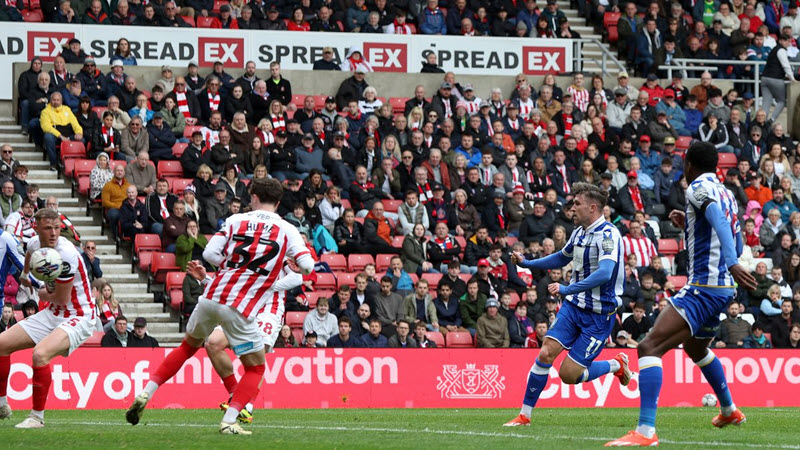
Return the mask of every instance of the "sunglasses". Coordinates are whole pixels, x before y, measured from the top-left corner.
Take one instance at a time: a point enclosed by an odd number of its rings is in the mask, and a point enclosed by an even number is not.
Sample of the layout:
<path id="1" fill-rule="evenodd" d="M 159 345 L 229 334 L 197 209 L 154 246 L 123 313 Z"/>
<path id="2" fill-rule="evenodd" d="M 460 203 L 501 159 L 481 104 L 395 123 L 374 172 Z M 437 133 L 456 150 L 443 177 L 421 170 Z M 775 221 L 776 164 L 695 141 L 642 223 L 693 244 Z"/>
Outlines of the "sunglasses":
<path id="1" fill-rule="evenodd" d="M 11 154 L 14 152 L 9 150 L 5 150 L 1 152 L 4 154 Z"/>
<path id="2" fill-rule="evenodd" d="M 89 250 L 93 250 L 97 248 L 93 246 L 90 246 L 92 247 L 87 246 L 86 249 Z"/>

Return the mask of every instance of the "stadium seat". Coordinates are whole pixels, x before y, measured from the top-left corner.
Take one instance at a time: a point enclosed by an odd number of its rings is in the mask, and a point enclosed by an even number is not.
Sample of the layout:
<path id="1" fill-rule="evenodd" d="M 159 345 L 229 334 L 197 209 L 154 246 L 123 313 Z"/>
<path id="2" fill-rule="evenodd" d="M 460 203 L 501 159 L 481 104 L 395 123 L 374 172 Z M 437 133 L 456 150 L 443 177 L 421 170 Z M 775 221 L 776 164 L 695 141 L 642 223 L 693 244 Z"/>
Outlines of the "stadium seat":
<path id="1" fill-rule="evenodd" d="M 182 286 L 186 274 L 183 272 L 177 271 L 179 272 L 169 272 L 166 277 L 165 284 L 165 301 L 169 302 L 170 308 L 180 313 L 182 310 L 183 301 Z"/>
<path id="2" fill-rule="evenodd" d="M 677 240 L 673 239 L 658 239 L 658 247 L 659 253 L 665 255 L 672 256 L 676 255 L 679 251 L 679 245 Z"/>
<path id="3" fill-rule="evenodd" d="M 516 307 L 516 306 L 521 300 L 520 295 L 516 292 L 512 291 L 511 296 L 510 294 L 511 298 L 509 305 L 509 309 L 513 311 Z"/>
<path id="4" fill-rule="evenodd" d="M 213 11 L 215 14 L 219 14 L 221 6 L 225 5 L 229 5 L 231 3 L 227 0 L 214 0 L 213 5 Z"/>
<path id="5" fill-rule="evenodd" d="M 677 140 L 676 141 L 676 148 L 680 150 L 687 150 L 692 142 L 693 138 L 689 136 L 679 136 Z"/>
<path id="6" fill-rule="evenodd" d="M 403 201 L 401 200 L 382 200 L 385 210 L 385 212 L 396 213 L 398 212 L 400 206 L 402 205 Z"/>
<path id="7" fill-rule="evenodd" d="M 162 248 L 160 236 L 157 234 L 136 234 L 134 241 L 134 249 L 132 261 L 132 274 L 134 271 L 135 266 L 137 263 L 141 271 L 148 272 L 153 252 L 160 252 Z"/>
<path id="8" fill-rule="evenodd" d="M 77 180 L 76 185 L 72 188 L 76 187 L 79 194 L 82 196 L 88 197 L 91 189 L 89 176 L 84 176 L 75 179 Z M 89 207 L 92 203 L 91 201 L 87 201 L 87 214 Z"/>
<path id="9" fill-rule="evenodd" d="M 462 253 L 466 248 L 467 242 L 465 238 L 462 236 L 456 236 L 455 238 L 457 242 L 458 242 L 462 249 Z"/>
<path id="10" fill-rule="evenodd" d="M 305 318 L 308 312 L 302 311 L 288 311 L 285 315 L 285 323 L 291 327 L 289 328 L 298 328 L 302 329 Z"/>
<path id="11" fill-rule="evenodd" d="M 25 319 L 23 311 L 19 310 L 15 310 L 14 313 L 15 319 L 17 322 L 21 321 Z"/>
<path id="12" fill-rule="evenodd" d="M 221 23 L 218 18 L 211 16 L 206 17 L 197 15 L 195 19 L 197 28 L 207 28 L 211 29 L 216 28 L 221 28 Z"/>
<path id="13" fill-rule="evenodd" d="M 608 42 L 613 45 L 616 44 L 619 40 L 618 26 L 614 25 L 613 26 L 609 26 L 607 29 L 608 37 Z"/>
<path id="14" fill-rule="evenodd" d="M 188 139 L 191 139 L 192 135 L 195 131 L 199 131 L 203 128 L 200 126 L 185 126 L 183 136 Z"/>
<path id="15" fill-rule="evenodd" d="M 621 12 L 605 12 L 603 19 L 603 24 L 606 29 L 610 26 L 616 26 L 621 16 Z"/>
<path id="16" fill-rule="evenodd" d="M 107 109 L 107 107 L 101 106 L 94 106 L 96 107 L 92 107 L 92 110 L 102 122 L 102 118 L 103 114 Z"/>
<path id="17" fill-rule="evenodd" d="M 320 110 L 324 109 L 325 105 L 325 102 L 327 98 L 327 95 L 313 95 L 314 102 L 315 106 L 315 109 Z"/>
<path id="18" fill-rule="evenodd" d="M 157 252 L 153 253 L 150 268 L 150 275 L 148 278 L 148 293 L 153 284 L 165 284 L 167 272 L 180 271 L 180 269 L 175 262 L 175 254 L 171 253 Z"/>
<path id="19" fill-rule="evenodd" d="M 39 23 L 44 22 L 44 18 L 43 14 L 41 10 L 22 10 L 21 14 L 25 22 L 35 23 Z"/>
<path id="20" fill-rule="evenodd" d="M 347 260 L 343 255 L 339 254 L 332 254 L 328 253 L 320 256 L 320 262 L 327 263 L 331 270 L 335 272 L 338 271 L 343 271 L 347 270 Z"/>
<path id="21" fill-rule="evenodd" d="M 41 8 L 41 4 L 40 0 L 26 0 L 28 1 L 23 1 L 22 4 L 23 4 L 25 9 L 32 10 L 40 10 Z"/>
<path id="22" fill-rule="evenodd" d="M 100 348 L 101 346 L 102 338 L 104 337 L 105 333 L 101 331 L 96 331 L 80 346 L 83 348 Z"/>
<path id="23" fill-rule="evenodd" d="M 726 169 L 733 168 L 737 167 L 738 163 L 738 159 L 734 153 L 719 153 L 718 167 L 722 169 Z"/>
<path id="24" fill-rule="evenodd" d="M 416 285 L 416 284 L 419 280 L 419 278 L 416 273 L 410 273 L 409 276 L 411 279 L 413 284 Z"/>
<path id="25" fill-rule="evenodd" d="M 355 217 L 355 222 L 357 222 L 361 224 L 362 225 L 364 225 L 365 219 L 364 217 Z"/>
<path id="26" fill-rule="evenodd" d="M 333 294 L 334 291 L 328 290 L 322 291 L 316 291 L 306 292 L 305 296 L 308 303 L 308 309 L 316 309 L 319 298 L 330 298 Z"/>
<path id="27" fill-rule="evenodd" d="M 520 240 L 516 237 L 512 236 L 507 236 L 506 239 L 506 246 L 510 248 L 515 244 Z"/>
<path id="28" fill-rule="evenodd" d="M 363 271 L 364 267 L 368 264 L 375 262 L 373 256 L 368 254 L 352 254 L 348 256 L 348 266 L 350 271 L 357 272 Z"/>
<path id="29" fill-rule="evenodd" d="M 459 275 L 459 279 L 460 277 L 466 284 L 472 277 L 472 275 L 470 274 L 464 273 L 460 273 Z"/>
<path id="30" fill-rule="evenodd" d="M 687 284 L 687 277 L 682 275 L 669 275 L 668 277 L 667 275 L 667 280 L 671 282 L 674 285 L 675 289 L 680 289 Z"/>
<path id="31" fill-rule="evenodd" d="M 77 158 L 84 159 L 87 157 L 86 153 L 86 149 L 83 142 L 77 141 L 67 141 L 61 143 L 61 155 L 62 161 L 68 159 Z"/>
<path id="32" fill-rule="evenodd" d="M 440 273 L 423 273 L 420 279 L 426 280 L 429 284 L 429 289 L 437 289 L 439 283 L 443 275 Z"/>
<path id="33" fill-rule="evenodd" d="M 299 111 L 303 108 L 306 95 L 302 94 L 294 94 L 291 100 L 291 104 L 292 104 L 296 106 Z"/>
<path id="34" fill-rule="evenodd" d="M 346 209 L 351 208 L 351 204 L 349 200 L 350 199 L 341 199 L 340 202 L 343 208 Z"/>
<path id="35" fill-rule="evenodd" d="M 188 146 L 190 144 L 186 143 L 177 142 L 173 145 L 172 150 L 173 156 L 177 158 L 180 158 L 185 150 Z"/>
<path id="36" fill-rule="evenodd" d="M 392 247 L 397 248 L 402 248 L 403 243 L 405 238 L 405 236 L 394 236 L 393 239 L 392 243 Z"/>
<path id="37" fill-rule="evenodd" d="M 351 288 L 355 288 L 355 278 L 357 275 L 357 273 L 347 272 L 336 272 L 337 286 L 337 290 L 340 286 L 347 285 L 351 287 Z"/>
<path id="38" fill-rule="evenodd" d="M 383 272 L 389 268 L 391 259 L 395 255 L 389 254 L 378 254 L 375 259 L 376 267 L 377 272 Z"/>
<path id="39" fill-rule="evenodd" d="M 389 100 L 390 107 L 391 105 L 393 114 L 403 114 L 405 109 L 405 103 L 411 98 L 407 97 L 390 97 Z"/>
<path id="40" fill-rule="evenodd" d="M 472 335 L 468 332 L 448 332 L 445 337 L 446 345 L 447 348 L 474 348 L 473 342 Z"/>
<path id="41" fill-rule="evenodd" d="M 183 168 L 180 161 L 174 161 L 162 160 L 158 162 L 157 171 L 159 178 L 179 178 L 183 177 Z"/>
<path id="42" fill-rule="evenodd" d="M 83 176 L 89 176 L 92 170 L 96 165 L 96 161 L 89 159 L 75 159 L 74 164 L 72 175 L 75 179 Z"/>
<path id="43" fill-rule="evenodd" d="M 185 189 L 188 185 L 192 184 L 193 179 L 181 178 L 177 178 L 172 181 L 171 192 L 176 195 L 182 196 Z"/>
<path id="44" fill-rule="evenodd" d="M 445 347 L 445 341 L 444 337 L 440 332 L 436 331 L 426 331 L 425 336 L 436 344 L 437 348 L 441 348 Z"/>
<path id="45" fill-rule="evenodd" d="M 317 273 L 317 280 L 314 284 L 314 288 L 318 290 L 325 289 L 336 289 L 336 277 L 331 273 Z"/>
<path id="46" fill-rule="evenodd" d="M 181 17 L 186 23 L 192 27 L 196 27 L 196 23 L 194 18 L 190 16 L 181 16 Z"/>

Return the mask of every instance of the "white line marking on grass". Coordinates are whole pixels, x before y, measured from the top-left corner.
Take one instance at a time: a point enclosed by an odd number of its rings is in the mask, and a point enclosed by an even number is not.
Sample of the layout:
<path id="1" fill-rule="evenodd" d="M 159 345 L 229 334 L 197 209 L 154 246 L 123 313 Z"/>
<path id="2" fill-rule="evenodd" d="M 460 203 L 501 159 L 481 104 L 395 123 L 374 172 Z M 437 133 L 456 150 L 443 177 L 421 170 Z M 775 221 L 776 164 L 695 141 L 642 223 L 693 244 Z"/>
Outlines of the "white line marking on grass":
<path id="1" fill-rule="evenodd" d="M 245 428 L 264 429 L 299 430 L 361 432 L 377 432 L 403 434 L 413 434 L 424 433 L 442 435 L 449 435 L 502 438 L 516 438 L 538 440 L 575 440 L 596 442 L 613 440 L 613 438 L 581 436 L 553 435 L 540 436 L 535 434 L 447 430 L 439 430 L 427 428 L 419 429 L 367 427 L 321 426 L 277 425 L 253 424 Z M 800 445 L 776 444 L 754 444 L 738 442 L 698 441 L 680 441 L 665 439 L 659 441 L 665 444 L 730 447 L 796 449 L 800 449 Z M 121 426 L 129 427 L 128 423 L 118 422 L 84 421 L 53 420 L 47 422 L 62 425 L 105 426 Z M 204 428 L 213 428 L 214 424 L 183 423 L 179 427 Z M 175 427 L 176 424 L 142 422 L 143 426 L 158 427 Z"/>

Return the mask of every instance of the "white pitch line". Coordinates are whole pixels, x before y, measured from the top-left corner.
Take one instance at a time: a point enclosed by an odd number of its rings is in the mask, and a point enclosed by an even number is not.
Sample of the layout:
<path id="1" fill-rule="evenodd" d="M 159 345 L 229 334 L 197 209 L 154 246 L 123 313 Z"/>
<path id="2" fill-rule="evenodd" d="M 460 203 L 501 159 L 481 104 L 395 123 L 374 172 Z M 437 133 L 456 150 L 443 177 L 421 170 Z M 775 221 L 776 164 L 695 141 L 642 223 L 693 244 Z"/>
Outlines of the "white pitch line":
<path id="1" fill-rule="evenodd" d="M 534 440 L 550 440 L 554 439 L 565 440 L 600 441 L 609 441 L 615 438 L 588 437 L 565 435 L 555 435 L 539 436 L 532 434 L 468 431 L 448 430 L 391 428 L 369 427 L 316 426 L 274 425 L 254 424 L 246 428 L 267 429 L 297 430 L 337 431 L 354 432 L 377 432 L 403 434 L 414 434 L 421 433 L 478 437 L 515 438 Z M 800 449 L 800 445 L 770 444 L 755 444 L 736 442 L 698 441 L 679 441 L 664 439 L 660 439 L 661 443 L 669 444 L 724 447 L 768 448 L 791 449 Z M 121 422 L 79 421 L 49 420 L 48 423 L 67 425 L 102 426 L 131 426 Z M 213 428 L 213 424 L 199 424 L 185 423 L 179 427 L 204 428 Z M 175 427 L 175 424 L 157 423 L 143 423 L 143 426 L 160 427 Z"/>

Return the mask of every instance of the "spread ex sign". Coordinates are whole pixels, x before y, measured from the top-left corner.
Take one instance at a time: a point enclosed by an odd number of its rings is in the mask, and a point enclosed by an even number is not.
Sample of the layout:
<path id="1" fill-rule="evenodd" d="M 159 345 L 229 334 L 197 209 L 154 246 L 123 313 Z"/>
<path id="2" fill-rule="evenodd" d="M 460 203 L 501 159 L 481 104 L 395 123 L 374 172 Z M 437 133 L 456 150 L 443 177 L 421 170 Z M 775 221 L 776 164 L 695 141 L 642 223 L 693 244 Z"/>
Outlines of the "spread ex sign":
<path id="1" fill-rule="evenodd" d="M 29 31 L 27 35 L 28 60 L 30 60 L 35 56 L 39 56 L 43 61 L 48 62 L 54 61 L 55 57 L 59 56 L 70 40 L 76 36 L 71 32 L 39 32 Z"/>
<path id="2" fill-rule="evenodd" d="M 204 67 L 211 67 L 215 62 L 220 61 L 227 66 L 239 68 L 244 66 L 244 40 L 238 38 L 198 37 L 199 66 Z"/>
<path id="3" fill-rule="evenodd" d="M 523 64 L 523 72 L 527 74 L 538 75 L 542 75 L 550 73 L 566 72 L 566 61 L 565 52 L 563 48 L 554 47 L 522 46 Z"/>
<path id="4" fill-rule="evenodd" d="M 365 57 L 372 67 L 377 72 L 407 72 L 407 44 L 403 43 L 399 44 L 375 42 L 365 42 L 363 45 Z"/>

